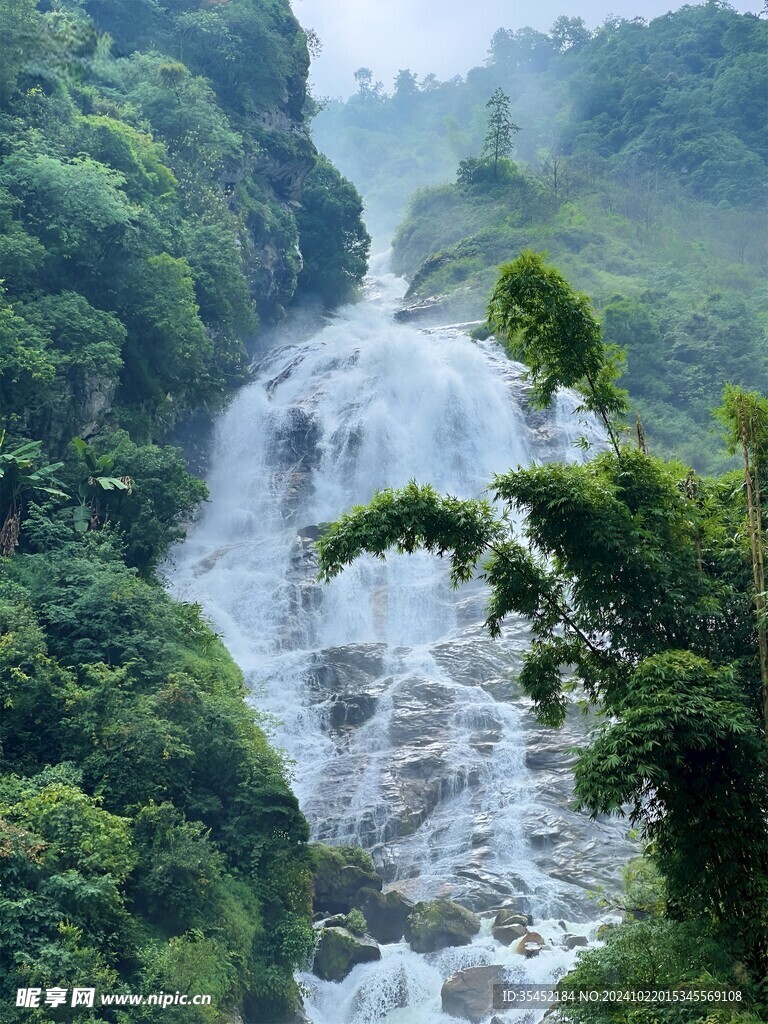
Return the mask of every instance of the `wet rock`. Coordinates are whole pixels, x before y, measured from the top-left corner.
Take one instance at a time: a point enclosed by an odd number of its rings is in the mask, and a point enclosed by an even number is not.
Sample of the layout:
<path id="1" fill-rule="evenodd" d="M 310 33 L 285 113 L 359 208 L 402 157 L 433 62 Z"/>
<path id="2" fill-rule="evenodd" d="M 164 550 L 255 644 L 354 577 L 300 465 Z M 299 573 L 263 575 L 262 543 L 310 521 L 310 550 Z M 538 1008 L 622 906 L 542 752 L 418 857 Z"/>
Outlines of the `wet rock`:
<path id="1" fill-rule="evenodd" d="M 314 916 L 314 923 L 321 928 L 342 927 L 346 927 L 347 919 L 346 914 L 340 914 L 329 916 L 318 914 Z"/>
<path id="2" fill-rule="evenodd" d="M 314 543 L 316 541 L 323 535 L 323 525 L 310 524 L 297 530 L 297 535 L 304 540 L 308 540 Z"/>
<path id="3" fill-rule="evenodd" d="M 382 645 L 348 645 L 350 646 L 330 649 L 316 659 L 307 676 L 310 703 L 325 706 L 327 726 L 331 732 L 347 733 L 353 728 L 363 724 L 375 715 L 379 699 L 391 680 L 383 677 Z"/>
<path id="4" fill-rule="evenodd" d="M 480 929 L 480 920 L 475 914 L 456 903 L 448 900 L 437 900 L 430 902 L 418 902 L 406 922 L 405 937 L 415 952 L 422 953 L 433 952 L 447 947 L 468 945 Z"/>
<path id="5" fill-rule="evenodd" d="M 334 927 L 323 929 L 313 962 L 313 973 L 323 980 L 337 982 L 342 980 L 359 964 L 381 960 L 381 952 L 375 941 L 369 936 L 357 937 L 345 928 Z"/>
<path id="6" fill-rule="evenodd" d="M 314 886 L 314 911 L 336 914 L 346 914 L 356 905 L 356 901 L 362 889 L 381 890 L 383 883 L 381 878 L 375 871 L 368 855 L 361 850 L 351 847 L 333 847 L 318 843 L 313 846 L 313 854 L 315 861 Z"/>
<path id="7" fill-rule="evenodd" d="M 588 947 L 588 938 L 582 935 L 566 934 L 563 940 L 564 947 L 568 950 L 572 950 L 578 947 Z"/>
<path id="8" fill-rule="evenodd" d="M 478 1024 L 493 1011 L 493 985 L 503 983 L 505 970 L 499 965 L 468 967 L 459 972 L 444 983 L 441 992 L 442 1009 L 444 1013 Z"/>
<path id="9" fill-rule="evenodd" d="M 330 704 L 328 721 L 332 728 L 339 731 L 346 727 L 359 726 L 374 716 L 378 705 L 378 698 L 369 692 L 347 695 L 338 695 L 333 697 Z"/>
<path id="10" fill-rule="evenodd" d="M 400 941 L 404 936 L 408 918 L 414 909 L 414 903 L 395 890 L 384 893 L 371 889 L 362 889 L 358 895 L 356 906 L 365 916 L 369 933 L 380 943 L 391 943 Z"/>
<path id="11" fill-rule="evenodd" d="M 443 295 L 431 296 L 421 300 L 413 302 L 408 305 L 403 307 L 395 312 L 394 319 L 399 322 L 412 322 L 415 320 L 442 314 L 446 305 L 447 296 Z"/>
<path id="12" fill-rule="evenodd" d="M 528 931 L 518 941 L 514 947 L 514 952 L 529 958 L 537 956 L 546 945 L 544 938 L 539 933 Z"/>
<path id="13" fill-rule="evenodd" d="M 273 444 L 273 453 L 276 460 L 292 473 L 309 469 L 318 463 L 320 456 L 319 444 L 322 434 L 321 426 L 311 413 L 297 406 L 290 406 L 283 411 L 281 420 L 276 429 Z"/>
<path id="14" fill-rule="evenodd" d="M 514 941 L 524 936 L 528 930 L 526 925 L 518 924 L 512 924 L 493 928 L 492 933 L 495 940 L 507 946 L 511 945 Z"/>
<path id="15" fill-rule="evenodd" d="M 483 913 L 498 908 L 500 903 L 513 899 L 520 894 L 526 894 L 531 891 L 524 880 L 509 872 L 501 874 L 473 866 L 458 868 L 455 873 L 456 883 L 453 897 L 477 913 Z M 474 856 L 481 862 L 486 853 L 482 845 L 478 845 Z"/>
<path id="16" fill-rule="evenodd" d="M 507 910 L 516 915 L 520 915 L 530 924 L 534 921 L 531 914 L 532 900 L 529 895 L 511 897 L 505 900 L 500 910 Z"/>
<path id="17" fill-rule="evenodd" d="M 533 919 L 531 915 L 527 914 L 522 914 L 512 909 L 504 908 L 499 910 L 494 920 L 493 927 L 505 927 L 514 925 L 518 925 L 526 927 L 533 924 Z"/>

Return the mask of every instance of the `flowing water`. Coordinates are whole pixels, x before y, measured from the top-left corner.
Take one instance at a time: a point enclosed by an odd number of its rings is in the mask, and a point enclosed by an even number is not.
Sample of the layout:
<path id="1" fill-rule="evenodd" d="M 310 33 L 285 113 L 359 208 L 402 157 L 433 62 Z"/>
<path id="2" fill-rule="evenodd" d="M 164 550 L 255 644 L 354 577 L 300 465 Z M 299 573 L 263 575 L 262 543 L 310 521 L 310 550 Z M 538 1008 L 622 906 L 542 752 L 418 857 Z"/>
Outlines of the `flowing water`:
<path id="1" fill-rule="evenodd" d="M 365 845 L 388 882 L 413 899 L 454 898 L 482 914 L 506 904 L 531 913 L 552 948 L 529 962 L 492 940 L 489 917 L 473 945 L 423 957 L 401 944 L 383 947 L 382 962 L 359 967 L 339 986 L 303 976 L 309 988 L 308 1013 L 315 1024 L 423 1024 L 451 1019 L 439 1012 L 442 981 L 463 966 L 508 963 L 514 977 L 544 982 L 566 967 L 571 957 L 559 943 L 564 927 L 587 934 L 600 912 L 586 890 L 613 882 L 630 848 L 620 822 L 590 822 L 570 809 L 569 748 L 585 729 L 575 712 L 561 734 L 538 727 L 513 677 L 529 639 L 524 621 L 509 621 L 502 640 L 492 643 L 483 632 L 483 589 L 477 582 L 453 593 L 441 560 L 426 555 L 362 558 L 328 586 L 318 585 L 312 545 L 317 527 L 382 488 L 417 480 L 460 497 L 481 496 L 494 473 L 541 458 L 566 457 L 580 429 L 565 398 L 547 415 L 524 415 L 522 373 L 491 341 L 476 345 L 459 326 L 422 331 L 391 318 L 403 283 L 382 272 L 371 279 L 366 302 L 343 310 L 306 341 L 295 342 L 288 331 L 258 363 L 253 382 L 242 390 L 217 424 L 209 477 L 211 500 L 169 569 L 169 584 L 180 598 L 199 601 L 247 676 L 258 707 L 274 716 L 274 739 L 295 763 L 293 785 L 316 839 Z"/>

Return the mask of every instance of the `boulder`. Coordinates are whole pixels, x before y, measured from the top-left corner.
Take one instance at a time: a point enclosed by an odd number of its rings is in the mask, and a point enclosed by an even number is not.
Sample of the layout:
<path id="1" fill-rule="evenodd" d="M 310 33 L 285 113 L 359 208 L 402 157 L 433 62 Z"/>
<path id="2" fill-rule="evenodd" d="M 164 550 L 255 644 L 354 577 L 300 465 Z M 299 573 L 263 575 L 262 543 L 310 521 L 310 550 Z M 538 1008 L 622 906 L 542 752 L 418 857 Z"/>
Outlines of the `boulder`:
<path id="1" fill-rule="evenodd" d="M 355 905 L 365 916 L 370 934 L 380 943 L 389 943 L 398 942 L 403 938 L 408 918 L 414 908 L 414 903 L 395 890 L 384 893 L 368 888 L 359 891 Z"/>
<path id="2" fill-rule="evenodd" d="M 513 925 L 530 926 L 534 923 L 531 915 L 519 913 L 511 909 L 501 909 L 497 913 L 493 923 L 493 928 L 501 927 L 505 927 Z"/>
<path id="3" fill-rule="evenodd" d="M 420 902 L 416 904 L 406 923 L 405 937 L 415 952 L 422 953 L 433 952 L 451 946 L 468 945 L 480 929 L 480 920 L 475 914 L 456 903 L 446 900 L 436 900 L 431 902 Z"/>
<path id="4" fill-rule="evenodd" d="M 566 934 L 564 937 L 563 944 L 567 950 L 572 950 L 579 947 L 588 947 L 588 940 L 586 936 L 571 934 Z"/>
<path id="5" fill-rule="evenodd" d="M 347 918 L 345 914 L 340 914 L 329 916 L 322 914 L 317 914 L 314 919 L 316 926 L 320 928 L 342 927 L 346 927 L 347 922 Z"/>
<path id="6" fill-rule="evenodd" d="M 526 926 L 521 924 L 511 924 L 497 927 L 493 927 L 492 933 L 495 940 L 507 946 L 511 945 L 513 941 L 517 940 L 527 934 L 528 930 Z"/>
<path id="7" fill-rule="evenodd" d="M 528 931 L 518 941 L 514 948 L 514 952 L 529 958 L 539 954 L 546 944 L 544 939 L 539 933 Z"/>
<path id="8" fill-rule="evenodd" d="M 493 985 L 504 983 L 504 968 L 499 965 L 469 967 L 460 971 L 443 984 L 441 992 L 442 1011 L 451 1016 L 467 1020 L 476 1024 L 489 1016 L 493 1009 Z"/>
<path id="9" fill-rule="evenodd" d="M 355 905 L 361 889 L 381 890 L 384 882 L 374 869 L 369 855 L 361 849 L 341 846 L 333 847 L 320 843 L 312 845 L 315 863 L 314 882 L 314 911 L 327 914 L 347 914 Z"/>
<path id="10" fill-rule="evenodd" d="M 344 927 L 323 928 L 314 959 L 313 971 L 321 980 L 337 982 L 343 980 L 358 964 L 376 961 L 381 958 L 380 948 L 370 936 L 358 937 Z"/>

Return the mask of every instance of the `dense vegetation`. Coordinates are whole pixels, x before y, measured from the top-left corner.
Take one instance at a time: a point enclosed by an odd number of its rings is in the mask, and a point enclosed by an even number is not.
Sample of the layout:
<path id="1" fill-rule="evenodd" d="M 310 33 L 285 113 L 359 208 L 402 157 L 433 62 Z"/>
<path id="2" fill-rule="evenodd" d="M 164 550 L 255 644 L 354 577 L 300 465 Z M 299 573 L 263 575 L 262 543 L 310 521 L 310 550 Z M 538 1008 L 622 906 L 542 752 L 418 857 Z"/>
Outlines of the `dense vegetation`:
<path id="1" fill-rule="evenodd" d="M 317 120 L 315 136 L 364 192 L 374 230 L 389 234 L 405 213 L 394 242 L 394 268 L 411 280 L 410 298 L 448 294 L 439 315 L 468 319 L 482 316 L 499 264 L 528 246 L 548 253 L 578 287 L 588 290 L 602 315 L 607 339 L 621 344 L 627 352 L 626 386 L 656 450 L 677 454 L 701 470 L 722 470 L 727 462 L 711 432 L 711 410 L 727 380 L 766 390 L 765 257 L 763 200 L 768 146 L 764 109 L 768 23 L 752 15 L 739 15 L 721 0 L 711 0 L 652 20 L 611 18 L 593 33 L 578 19 L 559 18 L 549 33 L 501 29 L 493 36 L 487 64 L 447 83 L 401 71 L 390 97 L 365 68 L 358 76 L 358 91 L 347 103 L 331 102 Z M 510 99 L 515 163 L 488 168 L 488 99 L 500 88 Z"/>
<path id="2" fill-rule="evenodd" d="M 528 368 L 536 405 L 549 406 L 558 388 L 575 388 L 587 409 L 602 419 L 611 444 L 582 465 L 553 463 L 508 471 L 490 482 L 497 503 L 439 495 L 429 485 L 383 491 L 330 526 L 319 542 L 321 571 L 329 580 L 362 553 L 426 550 L 450 558 L 452 582 L 457 586 L 479 575 L 489 584 L 487 629 L 497 637 L 509 612 L 527 617 L 533 639 L 518 680 L 542 722 L 559 726 L 574 695 L 604 719 L 574 766 L 577 803 L 592 815 L 629 812 L 642 829 L 651 864 L 638 873 L 647 881 L 642 901 L 629 893 L 630 909 L 655 915 L 649 923 L 629 923 L 612 935 L 605 947 L 585 954 L 569 981 L 590 988 L 649 988 L 695 984 L 743 990 L 743 1005 L 721 1016 L 706 1005 L 660 1010 L 660 1021 L 759 1020 L 766 1009 L 768 957 L 768 652 L 766 645 L 763 519 L 768 482 L 768 399 L 730 387 L 720 414 L 734 450 L 743 452 L 747 469 L 704 480 L 679 462 L 667 462 L 621 440 L 616 421 L 626 411 L 627 393 L 615 385 L 621 353 L 606 344 L 589 302 L 536 254 L 527 252 L 503 267 L 489 307 L 489 320 Z M 562 1014 L 573 1021 L 650 1022 L 648 1007 L 587 1005 Z"/>
<path id="3" fill-rule="evenodd" d="M 49 1009 L 12 1009 L 16 988 L 96 987 L 98 993 L 180 991 L 213 996 L 212 1008 L 106 1010 L 56 1009 L 57 1020 L 226 1021 L 241 1007 L 249 1019 L 277 1021 L 291 1015 L 298 999 L 292 973 L 312 949 L 308 829 L 288 785 L 286 770 L 245 701 L 243 678 L 196 608 L 172 602 L 152 573 L 207 492 L 187 471 L 181 452 L 164 444 L 170 427 L 192 411 L 217 408 L 246 373 L 246 348 L 262 320 L 276 320 L 293 297 L 315 291 L 329 304 L 351 295 L 365 272 L 368 244 L 356 191 L 315 150 L 308 135 L 307 39 L 284 0 L 234 0 L 217 4 L 144 0 L 0 0 L 0 547 L 0 896 L 1 1020 L 49 1020 Z"/>

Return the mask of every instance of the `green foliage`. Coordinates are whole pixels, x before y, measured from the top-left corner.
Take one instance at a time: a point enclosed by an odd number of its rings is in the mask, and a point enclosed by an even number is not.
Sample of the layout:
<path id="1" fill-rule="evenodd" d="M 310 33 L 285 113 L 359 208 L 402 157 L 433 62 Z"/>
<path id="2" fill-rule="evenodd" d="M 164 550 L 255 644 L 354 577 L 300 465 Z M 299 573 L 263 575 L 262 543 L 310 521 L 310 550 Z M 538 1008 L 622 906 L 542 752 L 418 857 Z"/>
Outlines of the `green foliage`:
<path id="1" fill-rule="evenodd" d="M 605 947 L 580 952 L 576 965 L 559 983 L 565 988 L 603 991 L 608 989 L 635 990 L 690 988 L 700 990 L 738 990 L 743 998 L 722 1011 L 705 1002 L 673 1005 L 636 1007 L 630 1004 L 575 1002 L 555 1014 L 555 1020 L 583 1024 L 686 1024 L 697 1021 L 713 1024 L 720 1021 L 736 1024 L 755 1024 L 763 1018 L 756 1013 L 755 989 L 746 983 L 743 973 L 728 947 L 727 939 L 715 931 L 704 921 L 682 923 L 666 920 L 651 920 L 624 924 L 607 932 Z"/>
<path id="2" fill-rule="evenodd" d="M 136 904 L 146 916 L 164 923 L 171 932 L 183 932 L 190 928 L 204 926 L 207 909 L 207 890 L 214 889 L 221 880 L 225 862 L 211 841 L 209 835 L 199 822 L 189 822 L 169 801 L 164 804 L 144 806 L 134 820 L 134 840 L 139 858 L 133 891 Z"/>
<path id="3" fill-rule="evenodd" d="M 202 406 L 216 407 L 245 376 L 245 342 L 258 328 L 257 308 L 265 319 L 277 319 L 295 294 L 301 261 L 296 210 L 317 157 L 304 128 L 307 65 L 306 37 L 283 0 L 257 5 L 245 0 L 212 7 L 199 0 L 165 9 L 147 0 L 140 19 L 130 3 L 73 2 L 51 5 L 40 15 L 27 0 L 0 0 L 0 21 L 6 45 L 0 102 L 7 110 L 0 125 L 0 250 L 5 293 L 0 299 L 0 396 L 4 424 L 41 440 L 59 455 L 73 434 L 93 433 L 107 424 L 115 401 L 121 405 L 120 420 L 138 441 L 156 441 L 177 419 Z M 325 161 L 301 217 L 307 252 L 303 286 L 324 292 L 329 302 L 345 299 L 364 274 L 368 250 L 358 194 Z"/>
<path id="4" fill-rule="evenodd" d="M 282 983 L 270 996 L 270 1007 L 293 999 L 292 968 L 303 962 L 311 935 L 307 828 L 286 782 L 283 766 L 243 701 L 243 680 L 218 640 L 202 622 L 197 609 L 173 603 L 157 583 L 143 581 L 123 563 L 110 531 L 90 532 L 80 539 L 70 528 L 71 541 L 60 540 L 51 550 L 14 559 L 0 581 L 0 695 L 5 710 L 0 728 L 0 756 L 6 777 L 0 797 L 0 817 L 12 831 L 14 855 L 41 910 L 40 929 L 28 929 L 25 944 L 7 947 L 25 950 L 26 962 L 42 970 L 45 949 L 56 939 L 59 920 L 72 920 L 83 930 L 83 945 L 99 950 L 107 963 L 120 951 L 122 979 L 136 990 L 140 981 L 172 989 L 183 973 L 191 990 L 219 993 L 219 1010 L 256 991 L 262 972 L 275 970 Z M 32 897 L 23 890 L 12 905 L 0 905 L 0 928 L 21 927 L 21 915 Z M 77 763 L 78 768 L 46 769 L 47 764 Z"/>
<path id="5" fill-rule="evenodd" d="M 483 145 L 482 156 L 490 158 L 493 162 L 494 180 L 496 180 L 499 160 L 504 157 L 509 157 L 512 151 L 514 134 L 520 131 L 520 127 L 513 123 L 510 116 L 510 98 L 499 86 L 486 104 L 488 112 L 488 128 Z"/>
<path id="6" fill-rule="evenodd" d="M 136 445 L 123 430 L 99 438 L 99 443 L 90 450 L 94 468 L 85 463 L 89 474 L 86 480 L 90 509 L 97 514 L 96 526 L 110 523 L 118 531 L 125 546 L 125 561 L 145 572 L 156 566 L 172 543 L 185 537 L 184 525 L 208 494 L 204 482 L 188 474 L 181 450 L 170 446 Z M 89 482 L 100 469 L 108 474 L 109 483 Z"/>
<path id="7" fill-rule="evenodd" d="M 34 46 L 42 27 L 35 0 L 5 0 L 0 6 L 0 36 L 3 40 L 3 59 L 0 71 L 0 107 L 7 107 L 16 89 L 18 76 L 28 57 L 30 45 Z"/>
<path id="8" fill-rule="evenodd" d="M 626 392 L 615 387 L 614 382 L 621 372 L 620 351 L 607 348 L 602 341 L 600 325 L 592 313 L 587 297 L 574 292 L 556 269 L 546 265 L 542 256 L 526 250 L 516 260 L 501 267 L 499 280 L 490 300 L 488 322 L 505 339 L 511 354 L 526 364 L 533 384 L 534 401 L 543 407 L 549 406 L 558 387 L 575 388 L 584 398 L 583 408 L 600 414 L 607 429 L 611 431 L 611 420 L 627 410 Z"/>
<path id="9" fill-rule="evenodd" d="M 355 507 L 327 529 L 317 543 L 322 580 L 329 581 L 364 551 L 383 559 L 386 551 L 393 547 L 400 553 L 412 553 L 421 547 L 440 556 L 451 553 L 451 580 L 454 585 L 471 580 L 475 564 L 500 530 L 491 506 L 487 501 L 462 501 L 456 498 L 440 496 L 430 485 L 419 486 L 413 480 L 402 491 L 386 490 L 378 493 L 368 505 Z"/>
<path id="10" fill-rule="evenodd" d="M 305 291 L 318 293 L 327 305 L 334 305 L 353 297 L 361 284 L 366 272 L 371 240 L 362 221 L 362 201 L 353 185 L 343 177 L 327 159 L 321 157 L 307 180 L 300 212 L 297 217 L 301 240 L 304 265 L 299 277 L 299 283 Z"/>
<path id="11" fill-rule="evenodd" d="M 10 450 L 2 451 L 7 436 L 4 431 L 0 435 L 0 514 L 5 518 L 0 532 L 0 549 L 3 555 L 12 555 L 19 542 L 21 519 L 30 495 L 47 495 L 57 498 L 67 497 L 55 475 L 64 463 L 38 465 L 42 458 L 42 442 L 38 441 L 24 443 Z"/>
<path id="12" fill-rule="evenodd" d="M 68 258 L 87 263 L 110 238 L 125 231 L 131 221 L 134 211 L 122 189 L 126 179 L 120 172 L 84 154 L 65 161 L 43 154 L 12 154 L 3 161 L 0 183 L 20 201 L 24 228 L 38 238 L 56 258 Z"/>
<path id="13" fill-rule="evenodd" d="M 307 39 L 284 0 L 156 4 L 153 0 L 64 0 L 58 3 L 0 0 L 0 265 L 0 510 L 3 553 L 0 580 L 0 973 L 10 992 L 16 987 L 93 986 L 104 992 L 210 992 L 214 1006 L 191 1009 L 56 1010 L 62 1021 L 159 1024 L 161 1018 L 215 1024 L 242 1012 L 250 1019 L 284 1019 L 297 1003 L 293 974 L 313 949 L 308 828 L 287 783 L 287 770 L 246 703 L 243 677 L 196 607 L 172 602 L 152 573 L 206 495 L 205 485 L 188 474 L 181 451 L 161 443 L 172 425 L 193 410 L 216 408 L 245 376 L 247 343 L 263 318 L 276 320 L 295 293 L 301 260 L 297 210 L 305 179 L 317 161 L 305 123 Z M 324 160 L 301 214 L 308 269 L 333 303 L 362 279 L 368 251 L 358 195 Z M 4 1022 L 45 1021 L 48 1010 L 4 1009 Z"/>
<path id="14" fill-rule="evenodd" d="M 346 927 L 356 935 L 363 935 L 367 932 L 368 924 L 362 912 L 354 908 L 345 917 Z"/>

